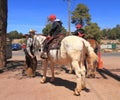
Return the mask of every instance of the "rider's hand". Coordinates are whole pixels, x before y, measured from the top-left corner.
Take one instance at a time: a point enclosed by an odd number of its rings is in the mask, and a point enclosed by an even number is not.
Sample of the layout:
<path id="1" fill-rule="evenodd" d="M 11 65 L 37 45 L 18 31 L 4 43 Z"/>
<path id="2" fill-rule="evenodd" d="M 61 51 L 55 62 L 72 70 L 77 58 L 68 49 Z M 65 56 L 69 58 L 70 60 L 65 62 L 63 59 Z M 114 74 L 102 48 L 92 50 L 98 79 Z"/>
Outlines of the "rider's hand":
<path id="1" fill-rule="evenodd" d="M 78 32 L 78 36 L 81 37 L 85 36 L 83 35 L 85 34 L 80 34 L 82 33 Z"/>
<path id="2" fill-rule="evenodd" d="M 78 36 L 82 37 L 85 35 L 83 34 L 81 34 Z"/>
<path id="3" fill-rule="evenodd" d="M 47 39 L 50 39 L 52 37 L 49 35 L 48 34 Z"/>

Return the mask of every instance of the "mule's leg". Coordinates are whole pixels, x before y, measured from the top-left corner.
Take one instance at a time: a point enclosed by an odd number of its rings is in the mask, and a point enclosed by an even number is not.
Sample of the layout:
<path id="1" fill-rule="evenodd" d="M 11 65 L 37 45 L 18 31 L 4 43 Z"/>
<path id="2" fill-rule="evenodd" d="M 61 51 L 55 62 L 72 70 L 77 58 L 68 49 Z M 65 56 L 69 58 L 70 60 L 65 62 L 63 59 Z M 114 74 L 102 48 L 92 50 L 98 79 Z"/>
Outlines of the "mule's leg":
<path id="1" fill-rule="evenodd" d="M 92 67 L 92 72 L 91 77 L 94 78 L 95 76 L 95 74 L 96 68 L 95 68 L 98 60 L 98 56 L 94 53 L 96 52 L 91 52 L 90 54 Z"/>
<path id="2" fill-rule="evenodd" d="M 70 62 L 70 69 L 68 73 L 71 74 L 72 74 L 73 70 L 72 64 Z"/>
<path id="3" fill-rule="evenodd" d="M 81 64 L 81 88 L 84 89 L 86 88 L 86 84 L 85 80 L 86 76 L 86 70 L 84 64 Z"/>
<path id="4" fill-rule="evenodd" d="M 78 95 L 76 96 L 80 95 L 81 89 L 82 91 L 81 82 L 81 72 L 78 61 L 74 60 L 76 61 L 72 61 L 72 65 L 75 71 L 75 73 L 77 77 L 77 83 L 74 93 L 75 91 L 75 95 Z"/>
<path id="5" fill-rule="evenodd" d="M 52 76 L 50 82 L 54 82 L 55 78 L 54 73 L 54 63 L 51 63 L 50 69 L 51 67 L 51 72 Z"/>
<path id="6" fill-rule="evenodd" d="M 87 73 L 86 77 L 89 78 L 91 76 L 92 72 L 92 70 L 91 59 L 88 55 L 86 59 L 87 63 Z"/>
<path id="7" fill-rule="evenodd" d="M 46 59 L 44 62 L 44 66 L 43 75 L 42 79 L 40 81 L 41 83 L 45 83 L 46 79 L 46 75 L 47 71 L 48 61 Z"/>
<path id="8" fill-rule="evenodd" d="M 92 78 L 95 78 L 97 65 L 98 65 L 96 60 L 93 64 L 93 67 Z"/>

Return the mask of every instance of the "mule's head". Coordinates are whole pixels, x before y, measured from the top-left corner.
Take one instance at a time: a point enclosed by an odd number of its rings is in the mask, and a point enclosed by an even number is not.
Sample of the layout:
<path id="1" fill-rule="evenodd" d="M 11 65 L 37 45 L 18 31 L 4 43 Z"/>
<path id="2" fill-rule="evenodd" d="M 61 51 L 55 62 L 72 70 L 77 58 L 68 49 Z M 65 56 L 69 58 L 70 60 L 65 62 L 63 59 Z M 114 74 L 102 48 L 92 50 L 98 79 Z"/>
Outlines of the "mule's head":
<path id="1" fill-rule="evenodd" d="M 35 35 L 34 38 L 34 44 L 35 50 L 39 51 L 37 50 L 42 51 L 43 47 L 43 43 L 46 38 L 45 36 L 41 35 Z"/>

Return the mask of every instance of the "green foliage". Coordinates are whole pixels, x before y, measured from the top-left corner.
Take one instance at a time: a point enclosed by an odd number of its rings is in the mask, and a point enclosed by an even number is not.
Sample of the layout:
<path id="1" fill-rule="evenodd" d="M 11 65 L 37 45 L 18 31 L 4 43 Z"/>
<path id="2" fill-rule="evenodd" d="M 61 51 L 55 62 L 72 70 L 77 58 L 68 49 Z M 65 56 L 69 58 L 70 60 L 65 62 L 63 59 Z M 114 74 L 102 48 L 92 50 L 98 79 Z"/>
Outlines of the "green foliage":
<path id="1" fill-rule="evenodd" d="M 19 31 L 13 30 L 15 31 L 12 31 L 7 34 L 8 38 L 12 39 L 10 40 L 14 39 L 18 39 L 22 38 L 23 34 L 22 36 L 22 33 L 17 32 Z"/>
<path id="2" fill-rule="evenodd" d="M 108 38 L 107 33 L 107 29 L 103 29 L 101 32 L 102 36 L 102 39 L 107 39 Z"/>
<path id="3" fill-rule="evenodd" d="M 43 35 L 47 36 L 49 33 L 52 26 L 51 24 L 47 24 L 46 26 L 42 31 Z"/>
<path id="4" fill-rule="evenodd" d="M 42 31 L 43 35 L 47 36 L 49 33 L 52 26 L 51 24 L 47 24 L 46 26 Z M 65 36 L 67 34 L 67 30 L 63 27 L 62 28 L 62 32 Z"/>
<path id="5" fill-rule="evenodd" d="M 66 29 L 63 27 L 62 28 L 62 32 L 60 33 L 62 33 L 66 36 L 68 34 Z"/>
<path id="6" fill-rule="evenodd" d="M 86 5 L 82 4 L 78 4 L 76 8 L 72 13 L 72 18 L 71 16 L 72 20 L 72 23 L 75 24 L 80 23 L 85 24 L 89 24 L 89 23 L 91 19 L 91 17 L 89 13 L 89 10 Z"/>
<path id="7" fill-rule="evenodd" d="M 97 23 L 90 23 L 89 25 L 85 27 L 85 38 L 92 38 L 96 40 L 100 43 L 101 37 L 102 36 L 99 26 L 98 27 Z"/>
<path id="8" fill-rule="evenodd" d="M 111 29 L 107 29 L 109 28 L 101 30 L 103 39 L 112 39 L 112 40 L 116 39 L 120 39 L 120 25 L 116 25 L 116 27 Z"/>

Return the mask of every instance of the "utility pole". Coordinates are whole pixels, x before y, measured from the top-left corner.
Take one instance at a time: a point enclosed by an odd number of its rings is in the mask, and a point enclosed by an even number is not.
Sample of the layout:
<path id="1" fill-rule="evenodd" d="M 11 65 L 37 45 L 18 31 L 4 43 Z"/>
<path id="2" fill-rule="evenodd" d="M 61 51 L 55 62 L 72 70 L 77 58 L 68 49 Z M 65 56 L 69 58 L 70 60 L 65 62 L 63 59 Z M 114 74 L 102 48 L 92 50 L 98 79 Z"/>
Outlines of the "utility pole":
<path id="1" fill-rule="evenodd" d="M 8 9 L 7 4 L 7 0 L 0 0 L 0 68 L 2 68 L 6 66 L 6 34 L 7 32 L 6 33 L 7 27 L 7 11 Z"/>
<path id="2" fill-rule="evenodd" d="M 68 3 L 68 35 L 72 34 L 71 33 L 70 27 L 70 23 L 71 15 L 70 17 L 71 13 L 71 9 L 70 11 L 71 5 L 71 0 L 64 0 L 62 1 L 67 1 Z"/>
<path id="3" fill-rule="evenodd" d="M 71 9 L 70 11 L 71 5 L 71 0 L 68 0 L 68 35 L 72 34 L 71 33 L 70 26 L 71 14 Z"/>

